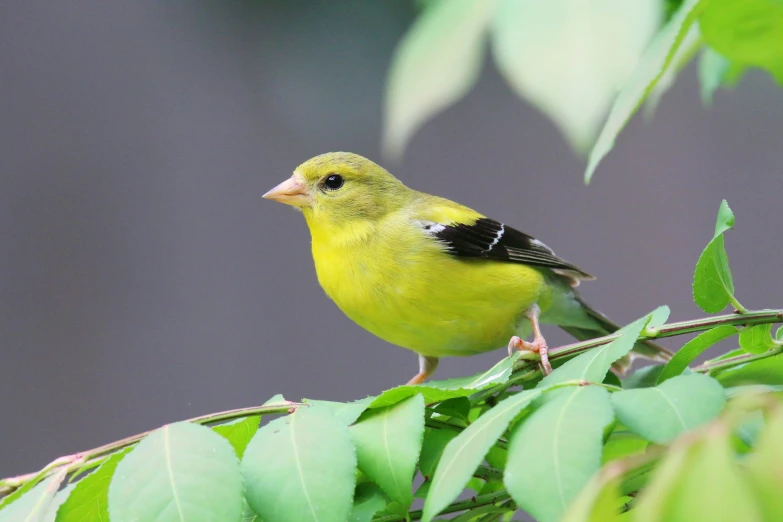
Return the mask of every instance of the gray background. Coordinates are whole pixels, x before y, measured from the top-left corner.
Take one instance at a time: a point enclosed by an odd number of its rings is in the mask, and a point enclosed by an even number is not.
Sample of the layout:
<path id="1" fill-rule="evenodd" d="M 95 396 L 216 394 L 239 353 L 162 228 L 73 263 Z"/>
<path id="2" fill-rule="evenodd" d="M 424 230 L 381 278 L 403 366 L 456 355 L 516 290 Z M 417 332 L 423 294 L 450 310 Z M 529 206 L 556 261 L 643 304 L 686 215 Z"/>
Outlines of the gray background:
<path id="1" fill-rule="evenodd" d="M 378 159 L 383 86 L 392 49 L 415 15 L 411 2 L 99 2 L 95 0 L 56 2 L 4 0 L 0 12 L 0 476 L 31 471 L 57 457 L 174 421 L 213 411 L 256 404 L 281 391 L 287 398 L 356 399 L 403 382 L 416 371 L 416 356 L 378 340 L 342 316 L 317 285 L 310 256 L 308 231 L 300 214 L 259 196 L 314 154 L 345 149 Z M 749 307 L 781 307 L 779 210 L 783 201 L 783 92 L 763 73 L 750 74 L 736 92 L 720 92 L 711 111 L 700 106 L 694 68 L 687 71 L 663 100 L 652 122 L 636 117 L 587 188 L 581 181 L 583 161 L 573 155 L 547 119 L 515 97 L 488 63 L 476 89 L 458 105 L 426 125 L 415 137 L 402 164 L 387 166 L 411 186 L 460 201 L 541 238 L 562 255 L 600 278 L 582 286 L 585 297 L 619 322 L 627 322 L 661 304 L 670 304 L 674 320 L 701 316 L 690 297 L 690 281 L 695 261 L 711 235 L 719 201 L 727 196 L 739 222 L 727 241 L 739 298 Z M 444 360 L 438 377 L 475 373 L 501 358 L 502 350 L 473 358 Z M 565 334 L 549 328 L 550 345 L 568 340 Z"/>

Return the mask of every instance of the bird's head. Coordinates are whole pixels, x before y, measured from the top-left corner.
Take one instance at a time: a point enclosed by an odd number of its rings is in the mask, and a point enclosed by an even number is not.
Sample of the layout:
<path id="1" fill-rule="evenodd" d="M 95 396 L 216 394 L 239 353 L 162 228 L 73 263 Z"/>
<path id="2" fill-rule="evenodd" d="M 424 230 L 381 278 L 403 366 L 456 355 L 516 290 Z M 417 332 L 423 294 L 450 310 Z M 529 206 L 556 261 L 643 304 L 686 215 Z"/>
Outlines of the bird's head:
<path id="1" fill-rule="evenodd" d="M 334 152 L 316 156 L 297 167 L 292 176 L 269 191 L 262 197 L 301 208 L 312 231 L 314 227 L 336 229 L 356 226 L 362 222 L 374 222 L 403 205 L 410 190 L 381 166 L 359 155 L 345 152 Z"/>

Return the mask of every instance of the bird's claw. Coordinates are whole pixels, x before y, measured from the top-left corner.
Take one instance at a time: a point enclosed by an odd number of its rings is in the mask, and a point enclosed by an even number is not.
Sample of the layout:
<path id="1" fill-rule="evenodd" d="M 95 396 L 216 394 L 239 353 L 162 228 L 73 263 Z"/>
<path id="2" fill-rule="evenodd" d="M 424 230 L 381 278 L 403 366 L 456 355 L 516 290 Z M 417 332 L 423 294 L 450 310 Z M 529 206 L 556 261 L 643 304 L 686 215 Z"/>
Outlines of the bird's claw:
<path id="1" fill-rule="evenodd" d="M 539 354 L 541 367 L 543 375 L 548 375 L 553 371 L 548 356 L 548 347 L 544 338 L 540 337 L 535 338 L 532 343 L 523 340 L 517 336 L 513 336 L 510 340 L 508 346 L 508 351 L 509 355 L 513 354 L 515 350 L 521 350 L 528 351 Z"/>

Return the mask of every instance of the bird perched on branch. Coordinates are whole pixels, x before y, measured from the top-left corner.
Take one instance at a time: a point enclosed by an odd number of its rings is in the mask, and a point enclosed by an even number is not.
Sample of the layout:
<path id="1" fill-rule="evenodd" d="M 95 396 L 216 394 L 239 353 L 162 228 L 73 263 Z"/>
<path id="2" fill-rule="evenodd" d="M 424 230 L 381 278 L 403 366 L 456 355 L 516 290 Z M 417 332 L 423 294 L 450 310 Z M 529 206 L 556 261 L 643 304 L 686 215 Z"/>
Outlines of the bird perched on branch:
<path id="1" fill-rule="evenodd" d="M 619 327 L 584 302 L 574 288 L 581 282 L 594 277 L 559 257 L 541 241 L 457 203 L 410 189 L 379 165 L 354 153 L 336 152 L 317 156 L 299 166 L 291 177 L 262 196 L 301 209 L 312 235 L 312 251 L 318 279 L 326 293 L 348 317 L 383 340 L 419 353 L 419 372 L 408 384 L 419 384 L 434 373 L 440 357 L 473 355 L 507 345 L 509 350 L 529 350 L 539 354 L 544 374 L 551 371 L 540 323 L 556 324 L 581 341 L 613 333 Z M 639 356 L 666 361 L 672 354 L 651 342 L 639 342 L 633 349 Z M 614 368 L 621 372 L 631 361 L 627 358 Z M 523 340 L 532 332 L 532 341 Z"/>

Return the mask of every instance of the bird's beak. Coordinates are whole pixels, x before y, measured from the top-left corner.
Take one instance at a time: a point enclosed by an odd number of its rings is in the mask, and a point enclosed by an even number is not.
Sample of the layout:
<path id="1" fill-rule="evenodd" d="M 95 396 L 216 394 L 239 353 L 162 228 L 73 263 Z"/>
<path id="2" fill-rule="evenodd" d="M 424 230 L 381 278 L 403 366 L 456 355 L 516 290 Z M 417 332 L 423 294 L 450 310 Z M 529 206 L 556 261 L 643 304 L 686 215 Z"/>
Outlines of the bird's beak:
<path id="1" fill-rule="evenodd" d="M 310 194 L 306 186 L 298 175 L 295 172 L 291 177 L 267 192 L 261 197 L 273 200 L 286 204 L 298 207 L 309 206 L 311 202 Z"/>

